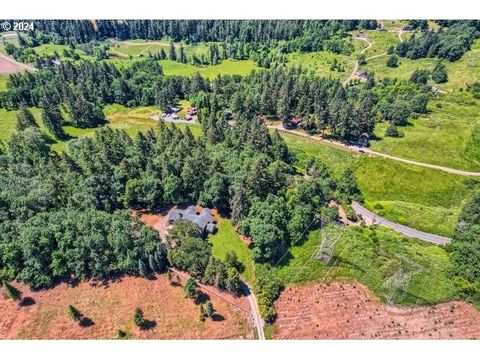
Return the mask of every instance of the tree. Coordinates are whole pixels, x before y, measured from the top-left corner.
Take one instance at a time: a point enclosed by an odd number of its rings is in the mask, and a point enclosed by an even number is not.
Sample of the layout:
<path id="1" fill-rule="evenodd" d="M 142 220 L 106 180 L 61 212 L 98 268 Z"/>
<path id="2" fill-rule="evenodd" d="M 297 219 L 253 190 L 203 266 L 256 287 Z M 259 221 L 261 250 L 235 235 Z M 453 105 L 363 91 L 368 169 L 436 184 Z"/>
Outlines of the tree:
<path id="1" fill-rule="evenodd" d="M 401 137 L 402 134 L 394 124 L 390 124 L 387 128 L 385 132 L 385 136 L 389 137 L 393 137 L 396 138 Z"/>
<path id="2" fill-rule="evenodd" d="M 409 81 L 420 85 L 424 85 L 427 83 L 430 76 L 430 72 L 428 70 L 422 69 L 416 69 L 412 74 Z"/>
<path id="3" fill-rule="evenodd" d="M 200 304 L 199 309 L 199 318 L 201 322 L 202 320 L 202 322 L 206 320 L 207 316 L 206 309 L 204 305 L 205 304 Z"/>
<path id="4" fill-rule="evenodd" d="M 212 317 L 214 313 L 214 309 L 212 304 L 211 301 L 208 300 L 205 305 L 205 307 L 206 315 L 211 318 Z"/>
<path id="5" fill-rule="evenodd" d="M 144 315 L 142 310 L 140 309 L 142 308 L 137 307 L 135 310 L 133 319 L 134 323 L 137 327 L 142 327 L 142 326 L 144 323 Z"/>
<path id="6" fill-rule="evenodd" d="M 180 62 L 183 63 L 187 63 L 187 59 L 183 45 L 180 45 L 179 51 L 180 55 Z"/>
<path id="7" fill-rule="evenodd" d="M 43 122 L 45 126 L 57 139 L 61 139 L 65 138 L 65 134 L 62 125 L 64 120 L 62 115 L 58 108 L 54 105 L 46 104 L 42 111 L 42 116 Z"/>
<path id="8" fill-rule="evenodd" d="M 395 68 L 398 67 L 398 56 L 394 54 L 392 54 L 388 59 L 386 65 L 391 68 Z"/>
<path id="9" fill-rule="evenodd" d="M 81 312 L 78 309 L 71 305 L 69 305 L 68 308 L 68 314 L 70 318 L 76 322 L 80 322 L 82 320 L 83 316 Z"/>
<path id="10" fill-rule="evenodd" d="M 169 52 L 169 59 L 176 62 L 177 58 L 175 46 L 173 42 L 170 43 Z"/>
<path id="11" fill-rule="evenodd" d="M 367 64 L 367 62 L 365 54 L 364 55 L 363 53 L 358 56 L 357 61 L 359 65 L 363 65 Z"/>
<path id="12" fill-rule="evenodd" d="M 22 106 L 18 115 L 17 116 L 17 129 L 19 130 L 23 130 L 27 128 L 28 127 L 33 127 L 38 128 L 38 125 L 34 117 L 30 111 L 24 106 Z"/>
<path id="13" fill-rule="evenodd" d="M 190 277 L 186 282 L 184 286 L 184 291 L 187 297 L 192 299 L 196 299 L 198 295 L 196 290 L 197 288 L 197 283 L 194 279 Z"/>
<path id="14" fill-rule="evenodd" d="M 437 62 L 437 63 L 432 71 L 431 75 L 433 80 L 437 83 L 446 83 L 448 80 L 448 74 L 446 68 L 446 66 L 441 62 Z"/>
<path id="15" fill-rule="evenodd" d="M 15 301 L 20 301 L 22 298 L 22 292 L 18 289 L 9 283 L 5 281 L 3 281 L 3 285 L 4 289 L 3 289 L 5 296 Z"/>

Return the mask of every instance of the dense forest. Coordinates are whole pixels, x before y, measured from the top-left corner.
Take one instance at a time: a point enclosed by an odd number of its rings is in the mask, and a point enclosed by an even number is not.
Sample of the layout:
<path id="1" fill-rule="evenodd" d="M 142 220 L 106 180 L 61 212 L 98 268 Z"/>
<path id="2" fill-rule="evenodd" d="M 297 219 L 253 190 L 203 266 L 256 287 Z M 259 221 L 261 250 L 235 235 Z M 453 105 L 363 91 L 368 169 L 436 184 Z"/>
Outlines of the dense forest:
<path id="1" fill-rule="evenodd" d="M 200 120 L 203 124 L 214 121 L 226 126 L 228 117 L 252 119 L 262 115 L 288 121 L 294 116 L 305 117 L 305 129 L 312 132 L 326 131 L 339 140 L 352 141 L 364 133 L 371 134 L 375 125 L 376 119 L 383 118 L 401 126 L 412 112 L 425 113 L 429 96 L 426 87 L 411 82 L 407 84 L 385 81 L 373 89 L 367 87 L 345 89 L 338 80 L 317 77 L 300 68 L 288 68 L 280 66 L 255 72 L 248 76 L 220 76 L 210 82 L 197 73 L 193 77 L 164 76 L 161 66 L 151 58 L 133 63 L 131 67 L 121 70 L 108 63 L 83 61 L 77 63 L 65 62 L 57 67 L 51 66 L 35 73 L 15 74 L 11 76 L 7 91 L 0 94 L 0 106 L 11 109 L 26 106 L 42 107 L 45 125 L 59 138 L 63 137 L 60 126 L 65 120 L 58 108 L 64 108 L 72 125 L 79 127 L 94 127 L 104 122 L 102 109 L 105 104 L 117 103 L 128 106 L 155 105 L 163 109 L 173 106 L 181 99 L 188 99 L 201 109 Z"/>
<path id="2" fill-rule="evenodd" d="M 446 28 L 441 28 L 437 31 L 425 30 L 419 35 L 415 34 L 397 46 L 395 52 L 400 56 L 412 59 L 431 57 L 436 57 L 450 61 L 455 61 L 461 58 L 464 53 L 470 49 L 474 40 L 480 36 L 480 21 L 466 21 L 464 22 L 441 23 L 451 27 Z"/>

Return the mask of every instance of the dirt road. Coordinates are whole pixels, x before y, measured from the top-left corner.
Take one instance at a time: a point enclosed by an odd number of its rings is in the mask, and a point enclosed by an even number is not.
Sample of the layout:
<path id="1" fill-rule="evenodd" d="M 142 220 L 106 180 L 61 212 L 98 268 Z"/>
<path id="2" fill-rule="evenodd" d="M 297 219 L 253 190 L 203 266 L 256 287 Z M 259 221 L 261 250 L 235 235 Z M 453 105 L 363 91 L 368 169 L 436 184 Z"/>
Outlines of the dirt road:
<path id="1" fill-rule="evenodd" d="M 420 231 L 403 225 L 398 224 L 381 217 L 367 209 L 357 202 L 353 201 L 352 206 L 357 215 L 363 218 L 367 225 L 373 225 L 377 224 L 382 225 L 391 229 L 404 235 L 440 245 L 444 245 L 450 243 L 452 239 L 450 238 L 437 235 Z"/>
<path id="2" fill-rule="evenodd" d="M 343 82 L 343 86 L 345 87 L 355 76 L 355 75 L 359 68 L 359 64 L 358 61 L 355 61 L 354 68 L 353 70 L 347 79 Z M 360 54 L 364 54 L 372 45 L 372 43 L 366 38 L 361 37 L 353 36 L 353 39 L 367 42 L 368 45 L 363 49 L 361 50 Z"/>
<path id="3" fill-rule="evenodd" d="M 302 137 L 315 141 L 318 141 L 330 146 L 359 154 L 363 154 L 375 157 L 381 157 L 387 159 L 410 164 L 433 169 L 442 171 L 453 174 L 464 176 L 473 176 L 477 177 L 480 176 L 480 172 L 475 172 L 456 169 L 447 167 L 403 158 L 382 153 L 366 148 L 355 146 L 350 146 L 337 141 L 329 140 L 319 136 L 309 135 L 300 131 L 284 129 L 282 125 L 277 125 L 273 126 L 268 126 L 268 128 L 277 130 L 283 132 Z"/>

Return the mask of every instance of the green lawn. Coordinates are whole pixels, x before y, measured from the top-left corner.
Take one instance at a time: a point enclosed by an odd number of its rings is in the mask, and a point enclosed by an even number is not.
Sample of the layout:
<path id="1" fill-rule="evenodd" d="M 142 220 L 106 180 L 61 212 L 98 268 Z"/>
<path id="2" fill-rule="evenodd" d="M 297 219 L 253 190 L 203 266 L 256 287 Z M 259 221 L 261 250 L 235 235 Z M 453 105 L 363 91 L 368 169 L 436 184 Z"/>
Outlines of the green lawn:
<path id="1" fill-rule="evenodd" d="M 9 74 L 0 74 L 0 92 L 3 91 L 5 91 L 7 86 L 7 82 L 9 78 Z"/>
<path id="2" fill-rule="evenodd" d="M 252 251 L 239 237 L 229 219 L 222 218 L 218 223 L 218 231 L 214 234 L 209 236 L 209 241 L 213 247 L 213 255 L 219 259 L 223 260 L 228 252 L 232 251 L 236 253 L 239 261 L 243 264 L 244 270 L 242 273 L 242 277 L 248 282 L 252 283 L 254 279 L 254 266 L 252 258 Z"/>
<path id="3" fill-rule="evenodd" d="M 287 144 L 298 158 L 297 166 L 301 171 L 309 157 L 314 156 L 324 161 L 334 174 L 340 175 L 345 166 L 353 166 L 359 186 L 364 196 L 367 207 L 391 220 L 417 229 L 447 236 L 451 236 L 455 226 L 458 214 L 463 202 L 474 189 L 467 177 L 450 174 L 440 171 L 380 158 L 373 158 L 357 155 L 316 142 L 306 140 L 297 136 L 282 134 Z M 382 205 L 383 209 L 375 209 L 376 204 Z"/>
<path id="4" fill-rule="evenodd" d="M 310 233 L 304 244 L 293 247 L 284 261 L 277 268 L 268 268 L 264 265 L 259 266 L 259 271 L 267 271 L 274 274 L 285 285 L 306 283 L 314 281 L 356 280 L 364 284 L 377 294 L 381 299 L 385 300 L 388 292 L 387 281 L 401 268 L 412 276 L 404 291 L 400 290 L 392 292 L 394 302 L 401 305 L 412 306 L 439 303 L 455 298 L 457 294 L 452 279 L 445 273 L 452 267 L 447 251 L 441 247 L 405 238 L 388 229 L 380 227 L 367 228 L 335 227 L 331 226 L 322 230 L 315 230 Z M 323 238 L 340 238 L 336 243 L 332 262 L 329 266 L 312 257 L 317 253 Z"/>
<path id="5" fill-rule="evenodd" d="M 400 127 L 405 134 L 404 138 L 392 138 L 383 136 L 388 123 L 379 123 L 376 128 L 375 133 L 381 140 L 372 142 L 371 145 L 374 150 L 406 158 L 420 161 L 465 170 L 480 171 L 480 122 L 479 101 L 474 99 L 470 94 L 462 92 L 443 94 L 429 103 L 429 114 L 418 119 L 410 120 L 411 126 Z"/>
<path id="6" fill-rule="evenodd" d="M 356 60 L 355 58 L 344 55 L 337 54 L 327 51 L 320 51 L 322 52 L 301 53 L 297 52 L 288 54 L 287 57 L 288 65 L 296 67 L 300 66 L 303 68 L 313 71 L 317 76 L 337 78 L 341 80 L 348 77 L 351 72 Z M 341 72 L 337 71 L 332 71 L 330 68 L 335 59 L 342 66 L 344 71 Z"/>

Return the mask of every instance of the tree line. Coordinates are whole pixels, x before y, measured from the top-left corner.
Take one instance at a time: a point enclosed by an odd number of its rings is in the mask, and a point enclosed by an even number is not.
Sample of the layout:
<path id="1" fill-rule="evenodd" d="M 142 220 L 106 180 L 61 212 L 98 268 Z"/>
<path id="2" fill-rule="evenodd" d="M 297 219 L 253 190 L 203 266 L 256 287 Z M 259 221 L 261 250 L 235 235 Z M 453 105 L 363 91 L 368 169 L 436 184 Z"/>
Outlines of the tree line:
<path id="1" fill-rule="evenodd" d="M 465 52 L 471 49 L 472 42 L 480 36 L 480 21 L 463 21 L 459 22 L 447 23 L 451 26 L 447 28 L 441 27 L 438 31 L 430 30 L 425 30 L 419 34 L 415 33 L 409 38 L 396 46 L 395 51 L 399 56 L 414 59 L 432 57 L 436 57 L 450 61 L 455 61 L 461 58 Z"/>

